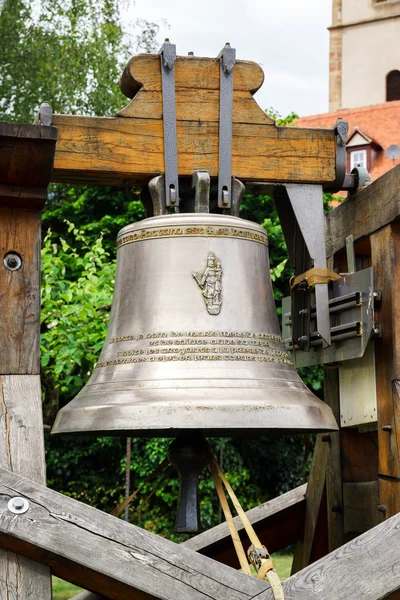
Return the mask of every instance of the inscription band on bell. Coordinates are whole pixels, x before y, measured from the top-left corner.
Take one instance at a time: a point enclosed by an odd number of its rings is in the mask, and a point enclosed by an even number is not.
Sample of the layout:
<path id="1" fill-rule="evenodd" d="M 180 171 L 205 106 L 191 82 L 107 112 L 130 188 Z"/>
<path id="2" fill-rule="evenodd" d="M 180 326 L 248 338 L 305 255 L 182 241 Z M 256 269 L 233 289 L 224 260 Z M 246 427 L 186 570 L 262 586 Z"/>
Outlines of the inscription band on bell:
<path id="1" fill-rule="evenodd" d="M 260 243 L 268 247 L 268 241 L 267 234 L 242 227 L 222 227 L 206 225 L 205 226 L 171 227 L 151 227 L 127 234 L 118 239 L 117 244 L 118 248 L 124 245 L 150 239 L 167 238 L 203 237 L 240 239 Z"/>

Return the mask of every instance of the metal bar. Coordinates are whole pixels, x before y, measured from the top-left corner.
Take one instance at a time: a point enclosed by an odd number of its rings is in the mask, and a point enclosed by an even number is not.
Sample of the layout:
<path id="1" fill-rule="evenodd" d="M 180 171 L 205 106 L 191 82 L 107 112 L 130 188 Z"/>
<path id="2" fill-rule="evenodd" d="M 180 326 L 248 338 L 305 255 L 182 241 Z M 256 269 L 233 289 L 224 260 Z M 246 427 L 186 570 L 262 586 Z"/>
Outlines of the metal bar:
<path id="1" fill-rule="evenodd" d="M 197 213 L 209 213 L 210 209 L 209 205 L 210 201 L 210 177 L 208 171 L 204 170 L 196 170 L 192 177 L 192 186 L 195 190 L 195 204 L 194 211 Z"/>
<path id="2" fill-rule="evenodd" d="M 356 292 L 355 294 L 350 294 L 337 299 L 330 300 L 329 305 L 329 313 L 334 314 L 361 306 L 362 301 L 360 292 Z M 287 327 L 291 325 L 291 313 L 285 313 L 284 318 L 285 319 L 284 323 Z M 311 310 L 311 319 L 315 321 L 316 315 L 316 307 L 312 305 Z M 339 304 L 338 301 L 346 298 L 346 296 L 355 297 L 351 298 L 347 301 Z"/>
<path id="3" fill-rule="evenodd" d="M 161 62 L 162 92 L 163 110 L 164 148 L 165 184 L 166 202 L 166 206 L 170 206 L 179 207 L 178 158 L 177 146 L 176 123 L 175 82 L 174 65 L 176 58 L 176 46 L 171 44 L 167 38 L 159 51 Z"/>
<path id="4" fill-rule="evenodd" d="M 359 321 L 355 321 L 350 323 L 338 326 L 332 327 L 331 330 L 332 343 L 355 337 L 361 335 L 360 323 Z M 323 339 L 318 332 L 312 332 L 310 336 L 310 346 L 315 346 L 319 345 L 323 343 Z M 284 341 L 285 345 L 288 350 L 292 350 L 293 346 L 292 339 L 287 337 Z M 299 348 L 296 343 L 295 348 Z"/>
<path id="5" fill-rule="evenodd" d="M 236 59 L 236 50 L 226 43 L 223 49 L 218 56 L 220 60 L 220 98 L 219 131 L 219 161 L 218 184 L 218 207 L 227 209 L 231 208 L 232 202 L 232 123 L 233 101 L 233 70 Z"/>
<path id="6" fill-rule="evenodd" d="M 126 453 L 126 460 L 125 483 L 125 499 L 129 498 L 130 492 L 130 480 L 131 458 L 131 438 L 129 437 L 127 438 Z M 126 508 L 124 517 L 125 521 L 129 521 L 129 503 Z"/>
<path id="7" fill-rule="evenodd" d="M 354 240 L 353 235 L 350 235 L 346 237 L 346 249 L 347 263 L 348 273 L 352 273 L 356 272 L 356 264 L 354 244 Z"/>

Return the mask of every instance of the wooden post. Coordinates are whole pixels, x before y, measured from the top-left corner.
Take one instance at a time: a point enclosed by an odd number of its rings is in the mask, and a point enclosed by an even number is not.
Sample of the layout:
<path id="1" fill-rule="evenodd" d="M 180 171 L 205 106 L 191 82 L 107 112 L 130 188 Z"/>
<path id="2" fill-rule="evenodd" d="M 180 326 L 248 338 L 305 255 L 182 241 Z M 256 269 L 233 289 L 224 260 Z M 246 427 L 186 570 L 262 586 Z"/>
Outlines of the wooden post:
<path id="1" fill-rule="evenodd" d="M 344 543 L 344 527 L 343 529 L 344 520 L 342 478 L 341 455 L 341 431 L 329 433 L 328 442 L 327 473 L 326 477 L 328 532 L 328 539 L 329 553 L 337 549 Z M 340 423 L 339 375 L 337 366 L 326 366 L 324 369 L 324 393 L 325 401 L 331 408 L 338 424 Z"/>
<path id="2" fill-rule="evenodd" d="M 383 517 L 389 517 L 400 511 L 400 345 L 400 226 L 399 222 L 393 222 L 375 233 L 371 237 L 371 245 L 372 263 L 374 267 L 375 287 L 382 292 L 381 308 L 376 312 L 377 325 L 381 328 L 382 337 L 376 340 L 376 378 L 378 405 L 379 484 L 380 508 Z"/>
<path id="3" fill-rule="evenodd" d="M 45 483 L 45 468 L 40 373 L 39 339 L 40 333 L 40 242 L 41 208 L 44 204 L 54 156 L 57 129 L 46 127 L 0 123 L 0 144 L 2 148 L 0 159 L 0 335 L 1 342 L 0 359 L 0 466 L 38 482 Z M 49 568 L 8 551 L 0 550 L 0 597 L 22 600 L 51 600 L 51 578 Z"/>

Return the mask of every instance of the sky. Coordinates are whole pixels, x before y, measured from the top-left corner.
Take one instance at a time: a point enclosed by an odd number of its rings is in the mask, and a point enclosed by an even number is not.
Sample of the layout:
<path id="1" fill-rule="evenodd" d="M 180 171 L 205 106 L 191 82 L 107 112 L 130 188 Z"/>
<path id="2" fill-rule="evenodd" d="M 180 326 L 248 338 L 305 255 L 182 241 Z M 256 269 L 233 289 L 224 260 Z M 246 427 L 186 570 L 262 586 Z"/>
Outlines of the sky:
<path id="1" fill-rule="evenodd" d="M 265 74 L 264 84 L 254 97 L 263 109 L 272 107 L 284 117 L 293 111 L 302 116 L 328 112 L 329 33 L 327 28 L 331 23 L 331 0 L 227 0 L 204 0 L 193 2 L 178 0 L 135 0 L 134 6 L 130 1 L 125 9 L 128 18 L 140 18 L 156 22 L 160 25 L 159 38 L 162 42 L 166 36 L 177 46 L 177 55 L 184 55 L 191 51 L 200 56 L 217 56 L 227 41 L 235 48 L 237 59 L 252 60 L 261 64 Z"/>

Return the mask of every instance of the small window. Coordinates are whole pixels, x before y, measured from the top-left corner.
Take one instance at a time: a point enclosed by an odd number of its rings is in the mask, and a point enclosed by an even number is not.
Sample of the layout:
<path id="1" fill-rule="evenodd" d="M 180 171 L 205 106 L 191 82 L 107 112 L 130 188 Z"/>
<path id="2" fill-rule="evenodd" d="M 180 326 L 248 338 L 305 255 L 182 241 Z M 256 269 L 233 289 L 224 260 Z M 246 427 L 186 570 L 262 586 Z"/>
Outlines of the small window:
<path id="1" fill-rule="evenodd" d="M 358 150 L 350 153 L 350 166 L 351 170 L 355 167 L 363 167 L 367 170 L 367 151 L 365 150 Z"/>
<path id="2" fill-rule="evenodd" d="M 400 70 L 394 70 L 389 72 L 386 78 L 386 95 L 387 101 L 391 101 L 400 100 Z"/>

